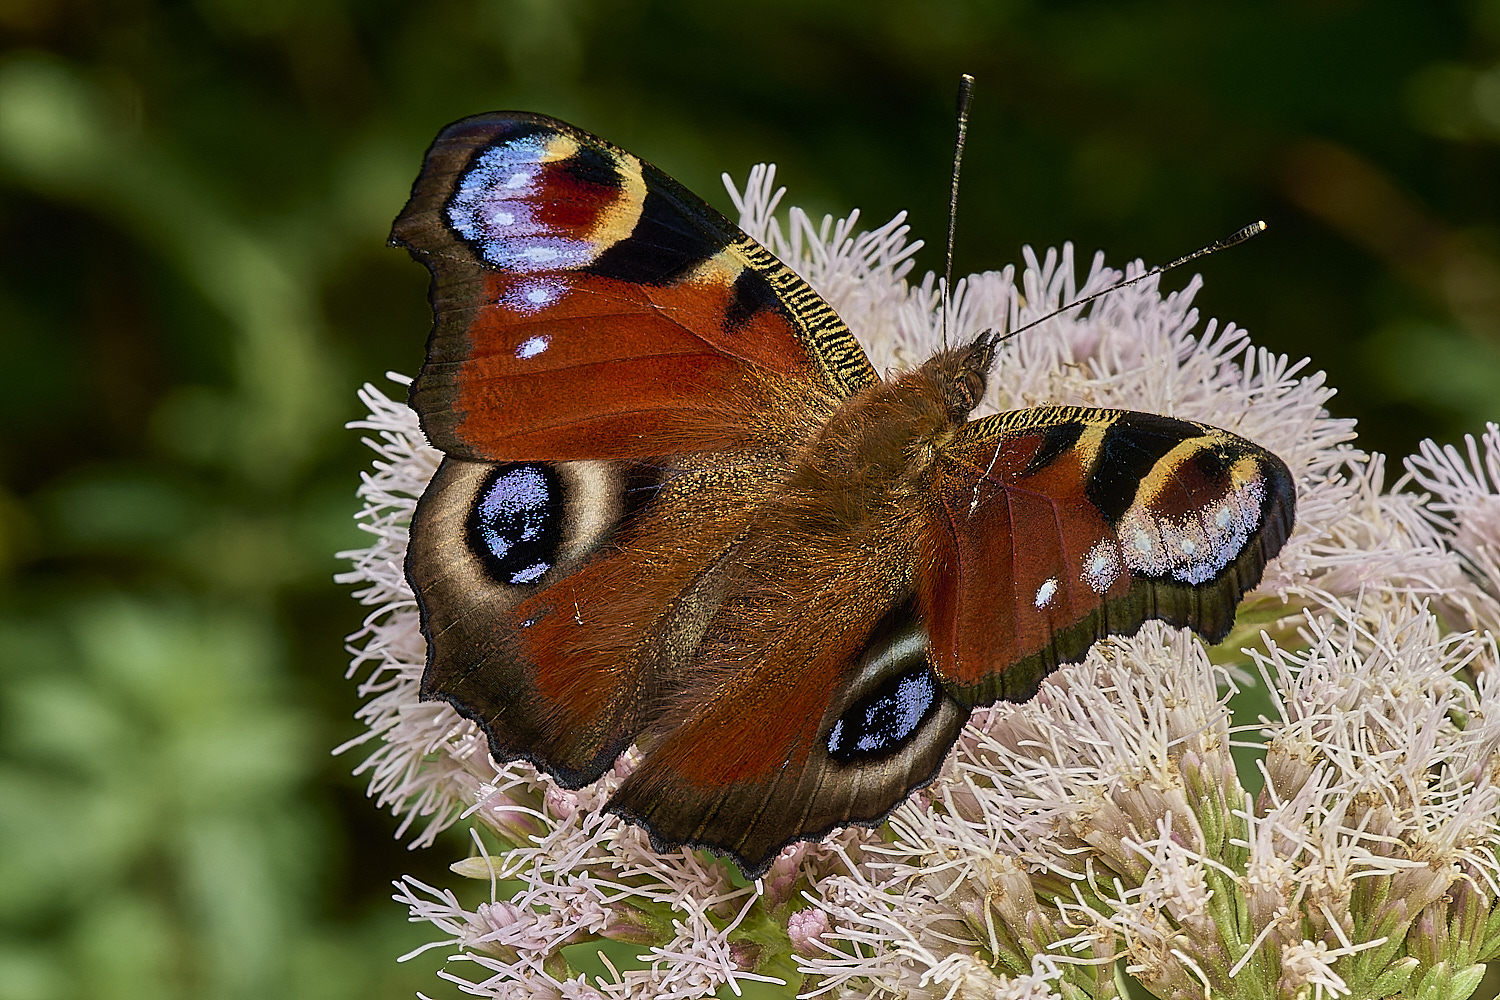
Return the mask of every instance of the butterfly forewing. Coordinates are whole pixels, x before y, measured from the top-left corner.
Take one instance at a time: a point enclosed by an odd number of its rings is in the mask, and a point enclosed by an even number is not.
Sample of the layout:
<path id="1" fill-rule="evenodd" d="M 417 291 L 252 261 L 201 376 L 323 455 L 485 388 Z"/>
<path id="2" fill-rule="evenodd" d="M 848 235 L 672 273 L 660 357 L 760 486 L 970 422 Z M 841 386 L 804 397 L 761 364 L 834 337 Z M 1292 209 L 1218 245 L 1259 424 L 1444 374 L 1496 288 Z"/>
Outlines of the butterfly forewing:
<path id="1" fill-rule="evenodd" d="M 531 114 L 492 114 L 467 119 L 445 128 L 430 149 L 410 201 L 393 226 L 392 238 L 431 268 L 435 319 L 427 360 L 410 396 L 433 443 L 459 457 L 495 460 L 617 459 L 743 446 L 748 412 L 770 407 L 777 388 L 792 385 L 839 399 L 877 379 L 866 358 L 838 316 L 797 276 L 718 213 L 651 165 L 569 125 Z"/>
<path id="2" fill-rule="evenodd" d="M 1010 412 L 971 422 L 938 464 L 941 510 L 932 525 L 927 614 L 933 645 L 933 662 L 956 696 L 966 704 L 1026 700 L 1057 664 L 1078 660 L 1099 637 L 1133 634 L 1147 618 L 1190 627 L 1214 643 L 1228 634 L 1240 597 L 1259 582 L 1266 562 L 1278 551 L 1293 526 L 1295 492 L 1290 473 L 1279 459 L 1245 439 L 1212 427 L 1150 414 L 1067 407 Z"/>

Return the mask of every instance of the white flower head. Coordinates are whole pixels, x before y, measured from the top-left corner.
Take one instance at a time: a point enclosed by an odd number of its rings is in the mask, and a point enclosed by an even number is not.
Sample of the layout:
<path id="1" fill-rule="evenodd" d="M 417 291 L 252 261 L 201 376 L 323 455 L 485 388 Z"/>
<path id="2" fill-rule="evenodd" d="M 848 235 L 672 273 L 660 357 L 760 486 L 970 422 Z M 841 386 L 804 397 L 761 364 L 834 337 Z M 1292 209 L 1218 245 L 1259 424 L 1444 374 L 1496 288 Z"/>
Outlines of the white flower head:
<path id="1" fill-rule="evenodd" d="M 446 705 L 417 698 L 426 652 L 403 563 L 411 511 L 442 456 L 424 440 L 413 412 L 369 385 L 361 393 L 376 461 L 361 483 L 361 525 L 374 537 L 341 578 L 372 611 L 350 642 L 367 732 L 341 749 L 364 745 L 370 795 L 401 818 L 398 834 L 423 847 L 456 821 L 472 824 L 475 850 L 453 870 L 491 888 L 481 904 L 406 878 L 396 895 L 474 975 L 442 974 L 478 997 L 703 997 L 759 981 L 805 996 L 974 997 L 1116 997 L 1117 967 L 1158 997 L 1394 995 L 1408 989 L 1455 997 L 1500 945 L 1484 933 L 1500 898 L 1500 663 L 1490 632 L 1500 621 L 1500 433 L 1494 424 L 1464 452 L 1428 444 L 1406 467 L 1426 497 L 1385 488 L 1385 461 L 1353 447 L 1353 422 L 1329 417 L 1323 375 L 1252 345 L 1245 330 L 1200 319 L 1192 303 L 1199 281 L 1164 296 L 1155 276 L 1049 319 L 1003 347 L 980 412 L 1054 403 L 1123 407 L 1212 423 L 1255 440 L 1284 459 L 1298 482 L 1297 529 L 1242 609 L 1250 624 L 1211 654 L 1190 635 L 1152 622 L 1131 638 L 1112 638 L 1049 678 L 1032 702 L 977 710 L 937 781 L 899 806 L 881 829 L 851 828 L 787 850 L 755 885 L 702 851 L 653 852 L 645 834 L 600 810 L 631 764 L 630 752 L 594 786 L 568 791 L 526 763 L 493 761 L 481 732 Z M 743 226 L 832 303 L 881 370 L 917 365 L 943 342 L 962 343 L 987 329 L 1014 329 L 1141 269 L 1113 270 L 1096 254 L 1080 281 L 1070 246 L 955 282 L 947 302 L 935 275 L 910 285 L 913 245 L 902 217 L 862 232 L 856 216 L 815 222 L 796 208 L 778 217 L 774 168 L 755 167 L 743 191 L 729 185 Z M 1273 698 L 1253 796 L 1233 754 L 1254 733 L 1234 724 L 1229 701 L 1240 684 L 1260 682 Z M 607 974 L 586 974 L 572 963 L 579 947 L 602 955 Z"/>

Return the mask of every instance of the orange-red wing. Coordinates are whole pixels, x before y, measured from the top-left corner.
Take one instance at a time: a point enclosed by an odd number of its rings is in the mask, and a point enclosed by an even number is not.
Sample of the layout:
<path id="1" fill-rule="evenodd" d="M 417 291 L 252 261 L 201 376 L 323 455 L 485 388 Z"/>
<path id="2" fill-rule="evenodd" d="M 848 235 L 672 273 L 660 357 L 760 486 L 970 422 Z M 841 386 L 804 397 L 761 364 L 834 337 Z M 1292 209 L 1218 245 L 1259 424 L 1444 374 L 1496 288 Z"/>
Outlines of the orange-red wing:
<path id="1" fill-rule="evenodd" d="M 426 363 L 410 397 L 433 444 L 458 458 L 495 461 L 621 459 L 730 448 L 744 443 L 746 422 L 794 387 L 838 400 L 875 380 L 873 369 L 841 320 L 801 279 L 712 208 L 649 164 L 567 124 L 536 115 L 499 113 L 469 118 L 447 127 L 436 140 L 390 237 L 430 268 L 435 319 Z"/>
<path id="2" fill-rule="evenodd" d="M 939 502 L 928 530 L 923 596 L 934 666 L 954 696 L 967 705 L 1028 699 L 1057 664 L 1079 660 L 1099 637 L 1132 634 L 1149 618 L 1192 628 L 1214 642 L 1228 634 L 1240 597 L 1259 582 L 1265 563 L 1277 553 L 1292 528 L 1295 487 L 1282 461 L 1243 438 L 1203 425 L 1150 414 L 1066 407 L 1011 412 L 971 422 L 942 457 L 937 482 Z"/>

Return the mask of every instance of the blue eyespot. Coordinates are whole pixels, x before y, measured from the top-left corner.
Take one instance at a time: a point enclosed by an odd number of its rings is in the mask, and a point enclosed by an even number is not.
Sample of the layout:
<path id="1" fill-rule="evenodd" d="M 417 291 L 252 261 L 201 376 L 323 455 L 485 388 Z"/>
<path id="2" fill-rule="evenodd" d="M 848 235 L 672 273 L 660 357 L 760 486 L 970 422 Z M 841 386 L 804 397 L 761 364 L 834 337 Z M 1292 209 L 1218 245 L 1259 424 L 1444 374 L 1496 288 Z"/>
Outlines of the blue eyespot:
<path id="1" fill-rule="evenodd" d="M 937 688 L 930 670 L 924 660 L 889 678 L 870 694 L 847 709 L 834 725 L 828 739 L 828 753 L 836 760 L 847 761 L 892 753 L 901 748 L 935 706 L 937 699 Z"/>
<path id="2" fill-rule="evenodd" d="M 513 585 L 536 583 L 553 566 L 561 540 L 561 525 L 564 500 L 560 479 L 550 466 L 533 463 L 500 466 L 486 478 L 469 519 L 468 529 L 470 546 L 496 580 Z"/>

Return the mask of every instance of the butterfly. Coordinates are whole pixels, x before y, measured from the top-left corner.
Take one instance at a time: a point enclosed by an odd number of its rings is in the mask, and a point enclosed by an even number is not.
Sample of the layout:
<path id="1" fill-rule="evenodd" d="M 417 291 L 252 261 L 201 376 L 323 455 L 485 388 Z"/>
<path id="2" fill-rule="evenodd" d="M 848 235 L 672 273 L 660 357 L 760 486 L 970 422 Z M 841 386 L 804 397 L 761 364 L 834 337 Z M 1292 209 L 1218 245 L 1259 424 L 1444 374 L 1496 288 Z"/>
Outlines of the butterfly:
<path id="1" fill-rule="evenodd" d="M 430 269 L 434 327 L 408 401 L 444 458 L 413 512 L 406 567 L 429 648 L 420 695 L 447 702 L 482 729 L 496 760 L 527 760 L 569 789 L 596 782 L 632 744 L 640 756 L 605 808 L 646 830 L 658 852 L 688 844 L 726 855 L 754 878 L 787 846 L 850 824 L 877 824 L 912 791 L 933 779 L 975 707 L 1031 698 L 1045 676 L 1107 635 L 1130 635 L 1155 618 L 1219 641 L 1294 525 L 1295 487 L 1285 463 L 1256 444 L 1218 428 L 1148 413 L 1052 405 L 971 419 L 997 355 L 994 331 L 882 379 L 834 309 L 771 253 L 656 167 L 581 130 L 539 114 L 493 113 L 456 121 L 436 137 L 390 239 Z"/>

